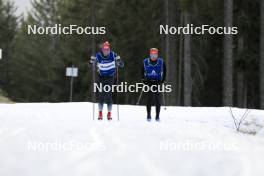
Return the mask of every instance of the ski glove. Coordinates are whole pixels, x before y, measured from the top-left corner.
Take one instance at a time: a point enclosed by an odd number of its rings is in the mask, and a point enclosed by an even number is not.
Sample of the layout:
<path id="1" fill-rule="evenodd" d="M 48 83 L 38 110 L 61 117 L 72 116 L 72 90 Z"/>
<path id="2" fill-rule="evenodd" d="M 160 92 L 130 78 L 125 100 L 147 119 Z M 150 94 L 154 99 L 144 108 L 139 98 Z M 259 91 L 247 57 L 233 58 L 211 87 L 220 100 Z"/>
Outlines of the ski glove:
<path id="1" fill-rule="evenodd" d="M 96 57 L 95 56 L 91 56 L 91 58 L 89 62 L 90 64 L 94 64 L 96 61 Z"/>
<path id="2" fill-rule="evenodd" d="M 121 60 L 120 56 L 118 56 L 114 59 L 116 59 L 116 65 L 121 68 L 125 67 L 124 66 L 124 62 Z"/>

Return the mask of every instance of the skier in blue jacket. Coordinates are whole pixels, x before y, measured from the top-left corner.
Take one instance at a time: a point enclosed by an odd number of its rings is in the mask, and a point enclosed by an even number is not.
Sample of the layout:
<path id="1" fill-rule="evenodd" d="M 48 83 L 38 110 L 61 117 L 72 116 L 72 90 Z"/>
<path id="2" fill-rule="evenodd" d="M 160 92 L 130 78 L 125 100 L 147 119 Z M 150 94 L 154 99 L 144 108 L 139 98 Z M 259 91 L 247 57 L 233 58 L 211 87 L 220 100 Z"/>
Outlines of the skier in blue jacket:
<path id="1" fill-rule="evenodd" d="M 144 60 L 142 71 L 142 78 L 144 83 L 149 86 L 156 85 L 156 86 L 160 85 L 161 86 L 164 82 L 166 78 L 166 66 L 163 60 L 163 59 L 158 57 L 158 49 L 156 48 L 151 48 L 150 51 L 150 57 L 145 59 Z M 151 106 L 154 104 L 156 107 L 156 115 L 155 120 L 158 121 L 160 120 L 160 111 L 161 103 L 160 92 L 158 91 L 155 92 L 149 91 L 147 93 L 147 102 L 146 106 L 147 110 L 147 120 L 151 122 Z"/>
<path id="2" fill-rule="evenodd" d="M 112 51 L 111 51 L 109 42 L 107 41 L 102 44 L 102 46 L 101 51 L 97 53 L 95 57 L 92 57 L 90 63 L 96 63 L 98 70 L 98 83 L 103 85 L 101 86 L 105 87 L 103 86 L 108 86 L 112 87 L 113 86 L 116 73 L 117 66 L 118 67 L 124 68 L 124 63 L 117 54 Z M 103 112 L 102 114 L 104 103 L 108 104 L 107 105 L 108 112 L 107 114 L 107 118 L 108 120 L 112 120 L 111 112 L 112 110 L 112 102 L 113 104 L 112 97 L 112 90 L 108 92 L 103 91 L 98 93 L 98 101 L 99 99 L 98 107 L 99 111 L 98 120 L 102 120 L 103 118 Z"/>

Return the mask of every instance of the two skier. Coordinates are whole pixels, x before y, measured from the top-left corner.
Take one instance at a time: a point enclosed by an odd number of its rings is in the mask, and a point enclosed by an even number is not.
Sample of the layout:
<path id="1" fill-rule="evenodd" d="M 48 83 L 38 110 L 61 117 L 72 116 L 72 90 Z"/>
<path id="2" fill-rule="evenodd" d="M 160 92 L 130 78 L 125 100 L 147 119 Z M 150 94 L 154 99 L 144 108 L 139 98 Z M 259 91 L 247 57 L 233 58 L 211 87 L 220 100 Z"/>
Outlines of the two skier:
<path id="1" fill-rule="evenodd" d="M 124 67 L 124 63 L 117 54 L 111 51 L 110 45 L 108 41 L 107 41 L 102 44 L 101 51 L 97 53 L 95 57 L 91 57 L 90 64 L 96 64 L 98 69 L 98 82 L 96 83 L 102 84 L 103 87 L 107 85 L 111 88 L 114 83 L 115 77 L 116 76 L 118 67 L 122 68 Z M 158 57 L 158 49 L 154 48 L 150 48 L 150 57 L 145 59 L 143 64 L 142 71 L 142 79 L 143 83 L 149 86 L 156 85 L 161 85 L 164 83 L 166 76 L 166 67 L 163 59 Z M 108 111 L 107 116 L 107 120 L 112 120 L 111 114 L 113 101 L 112 98 L 112 91 L 105 92 L 103 91 L 98 93 L 98 110 L 99 108 L 98 120 L 103 120 L 103 107 L 106 102 Z M 151 119 L 151 106 L 154 104 L 156 107 L 156 121 L 160 121 L 160 111 L 161 103 L 160 92 L 154 92 L 150 91 L 146 93 L 147 95 L 147 101 L 146 105 L 147 109 L 147 120 L 150 121 Z"/>
<path id="2" fill-rule="evenodd" d="M 92 64 L 96 64 L 98 69 L 98 81 L 97 83 L 102 85 L 102 87 L 107 86 L 111 87 L 114 83 L 115 78 L 117 71 L 117 67 L 123 68 L 124 67 L 124 63 L 120 58 L 115 52 L 111 51 L 110 45 L 108 41 L 107 41 L 102 44 L 101 51 L 97 53 L 95 57 L 91 57 L 90 63 Z M 104 103 L 108 104 L 107 105 L 108 112 L 107 114 L 107 118 L 108 120 L 112 120 L 112 114 L 111 116 L 113 100 L 112 99 L 112 90 L 107 92 L 106 93 L 103 88 L 103 91 L 98 93 L 98 102 L 99 100 L 98 106 L 99 112 L 98 116 L 98 120 L 103 120 L 103 111 Z"/>

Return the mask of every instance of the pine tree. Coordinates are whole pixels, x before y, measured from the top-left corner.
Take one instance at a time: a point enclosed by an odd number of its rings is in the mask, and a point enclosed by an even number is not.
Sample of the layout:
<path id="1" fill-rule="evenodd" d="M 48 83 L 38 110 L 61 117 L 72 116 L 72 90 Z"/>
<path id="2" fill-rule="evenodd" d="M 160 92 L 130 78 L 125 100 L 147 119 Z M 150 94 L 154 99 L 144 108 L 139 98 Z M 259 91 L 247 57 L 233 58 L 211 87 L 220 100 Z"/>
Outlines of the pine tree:
<path id="1" fill-rule="evenodd" d="M 0 78 L 0 89 L 7 91 L 9 87 L 10 81 L 10 62 L 12 58 L 12 54 L 14 50 L 14 40 L 17 29 L 17 17 L 15 16 L 15 12 L 16 10 L 13 3 L 8 1 L 4 1 L 0 0 L 0 47 L 2 50 L 3 58 L 0 62 L 0 73 L 1 71 Z"/>

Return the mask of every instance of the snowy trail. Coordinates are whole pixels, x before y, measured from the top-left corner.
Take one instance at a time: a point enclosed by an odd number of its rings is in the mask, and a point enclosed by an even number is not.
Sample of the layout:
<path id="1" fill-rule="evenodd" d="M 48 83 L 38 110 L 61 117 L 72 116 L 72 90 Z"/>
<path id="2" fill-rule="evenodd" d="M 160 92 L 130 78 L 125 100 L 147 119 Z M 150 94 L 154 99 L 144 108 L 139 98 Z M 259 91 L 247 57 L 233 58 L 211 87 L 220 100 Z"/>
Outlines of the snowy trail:
<path id="1" fill-rule="evenodd" d="M 264 158 L 264 111 L 256 110 L 251 111 L 243 126 L 244 130 L 255 130 L 256 135 L 243 134 L 235 131 L 233 121 L 227 108 L 202 108 L 180 107 L 169 107 L 167 111 L 162 110 L 161 123 L 145 121 L 145 107 L 135 106 L 120 106 L 120 121 L 92 121 L 92 103 L 68 103 L 54 104 L 42 103 L 40 104 L 0 104 L 0 176 L 70 176 L 74 175 L 79 176 L 93 175 L 94 176 L 113 175 L 118 176 L 129 175 L 169 176 L 174 175 L 189 176 L 252 176 L 263 176 L 264 172 L 263 162 Z M 244 110 L 233 109 L 237 116 L 243 114 Z M 114 117 L 116 111 L 114 106 Z"/>

